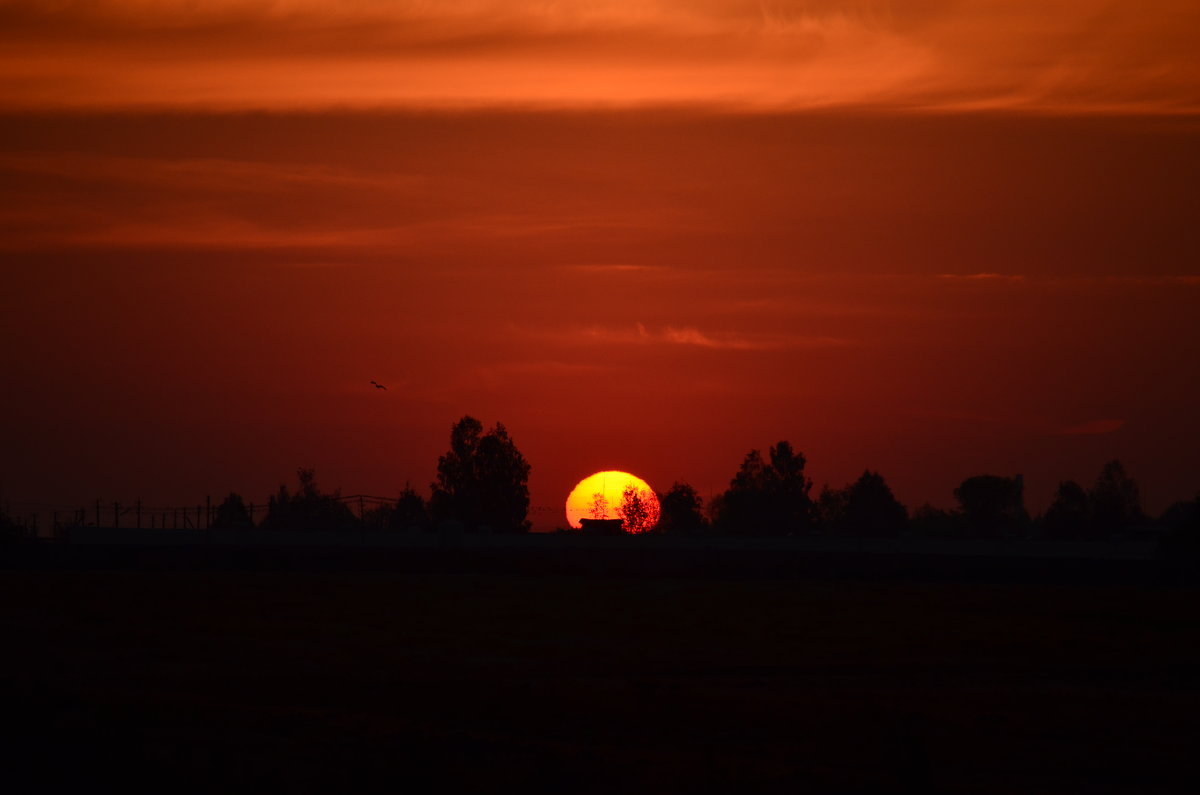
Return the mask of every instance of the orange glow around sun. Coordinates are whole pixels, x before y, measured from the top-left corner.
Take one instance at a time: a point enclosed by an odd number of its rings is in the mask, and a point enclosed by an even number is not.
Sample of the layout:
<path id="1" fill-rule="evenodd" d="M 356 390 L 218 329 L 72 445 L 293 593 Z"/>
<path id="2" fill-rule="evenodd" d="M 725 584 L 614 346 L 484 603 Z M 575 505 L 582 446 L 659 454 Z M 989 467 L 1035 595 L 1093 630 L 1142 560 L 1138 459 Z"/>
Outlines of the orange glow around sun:
<path id="1" fill-rule="evenodd" d="M 627 472 L 611 470 L 595 473 L 580 481 L 571 492 L 566 501 L 566 514 L 570 526 L 577 529 L 581 527 L 580 520 L 585 518 L 606 519 L 623 519 L 627 532 L 638 533 L 650 531 L 657 524 L 660 514 L 659 502 L 656 494 L 646 481 Z M 645 515 L 637 518 L 626 516 L 626 492 L 631 489 L 640 500 Z"/>

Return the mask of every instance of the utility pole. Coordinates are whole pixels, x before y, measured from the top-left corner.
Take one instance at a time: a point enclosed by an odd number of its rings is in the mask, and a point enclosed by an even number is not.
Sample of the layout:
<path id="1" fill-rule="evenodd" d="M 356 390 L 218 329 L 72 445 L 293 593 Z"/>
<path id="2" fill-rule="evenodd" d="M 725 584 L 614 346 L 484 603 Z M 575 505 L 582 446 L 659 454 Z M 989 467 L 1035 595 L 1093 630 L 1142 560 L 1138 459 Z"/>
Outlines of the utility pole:
<path id="1" fill-rule="evenodd" d="M 212 512 L 211 499 L 211 495 L 206 495 L 206 510 L 205 517 L 206 515 L 205 528 L 207 529 L 211 527 Z"/>

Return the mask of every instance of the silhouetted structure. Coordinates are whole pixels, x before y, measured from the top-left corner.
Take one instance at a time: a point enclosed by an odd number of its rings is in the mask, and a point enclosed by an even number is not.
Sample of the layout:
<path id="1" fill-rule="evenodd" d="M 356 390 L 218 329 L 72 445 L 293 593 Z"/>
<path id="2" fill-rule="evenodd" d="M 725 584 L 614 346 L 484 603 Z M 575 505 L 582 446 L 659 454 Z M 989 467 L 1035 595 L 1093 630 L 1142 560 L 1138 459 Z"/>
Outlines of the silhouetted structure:
<path id="1" fill-rule="evenodd" d="M 805 458 L 786 441 L 781 441 L 769 450 L 770 463 L 764 461 L 758 450 L 750 450 L 728 488 L 714 507 L 717 525 L 723 532 L 735 535 L 790 535 L 808 531 L 812 524 L 814 507 L 809 494 L 813 482 L 804 475 Z"/>
<path id="2" fill-rule="evenodd" d="M 482 423 L 469 416 L 465 416 L 451 428 L 450 450 L 439 458 L 437 481 L 432 485 L 431 513 L 436 520 L 443 522 L 458 522 L 468 529 L 488 527 L 500 532 L 527 532 L 530 524 L 527 518 L 529 503 L 528 480 L 530 468 L 500 422 L 484 434 Z"/>
<path id="3" fill-rule="evenodd" d="M 624 522 L 620 519 L 612 519 L 580 518 L 581 532 L 587 535 L 601 535 L 608 536 L 621 535 L 625 533 Z"/>
<path id="4" fill-rule="evenodd" d="M 701 511 L 702 501 L 693 487 L 687 483 L 677 482 L 666 492 L 658 495 L 660 504 L 659 528 L 662 533 L 681 535 L 701 535 L 706 533 L 709 529 Z"/>
<path id="5" fill-rule="evenodd" d="M 991 538 L 1016 535 L 1022 532 L 1029 523 L 1029 518 L 1023 503 L 1023 478 L 1020 474 L 1012 478 L 990 475 L 979 475 L 964 480 L 954 492 L 955 498 L 959 501 L 968 534 L 978 537 Z"/>

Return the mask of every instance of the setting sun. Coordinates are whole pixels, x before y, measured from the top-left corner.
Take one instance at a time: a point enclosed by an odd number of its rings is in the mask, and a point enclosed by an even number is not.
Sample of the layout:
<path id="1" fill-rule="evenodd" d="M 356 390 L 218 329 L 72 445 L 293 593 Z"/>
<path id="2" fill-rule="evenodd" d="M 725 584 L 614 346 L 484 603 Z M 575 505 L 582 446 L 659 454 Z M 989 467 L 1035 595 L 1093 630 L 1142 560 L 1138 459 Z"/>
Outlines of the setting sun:
<path id="1" fill-rule="evenodd" d="M 657 524 L 660 512 L 657 495 L 647 482 L 627 472 L 611 470 L 595 473 L 579 482 L 566 499 L 566 514 L 570 526 L 577 529 L 581 527 L 580 519 L 621 519 L 625 524 L 625 531 L 634 533 L 647 532 Z M 638 501 L 642 513 L 641 517 L 629 516 L 626 491 Z"/>

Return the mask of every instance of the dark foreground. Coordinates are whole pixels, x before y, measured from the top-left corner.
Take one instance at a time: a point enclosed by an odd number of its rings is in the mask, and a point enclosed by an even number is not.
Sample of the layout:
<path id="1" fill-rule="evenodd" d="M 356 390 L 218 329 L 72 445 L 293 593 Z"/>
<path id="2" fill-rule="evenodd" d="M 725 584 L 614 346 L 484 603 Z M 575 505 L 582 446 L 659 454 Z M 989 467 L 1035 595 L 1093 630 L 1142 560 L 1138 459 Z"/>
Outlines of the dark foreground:
<path id="1" fill-rule="evenodd" d="M 842 567 L 838 576 L 783 576 L 768 565 L 645 571 L 619 566 L 538 566 L 535 571 L 430 552 L 424 565 L 317 565 L 248 559 L 237 565 L 195 564 L 179 551 L 134 565 L 91 555 L 31 559 L 0 572 L 0 625 L 7 650 L 0 667 L 7 738 L 2 749 L 5 779 L 42 792 L 67 784 L 83 791 L 420 791 L 454 789 L 593 792 L 880 792 L 1193 792 L 1200 735 L 1200 613 L 1196 589 L 1134 576 L 1036 577 L 952 578 Z"/>

